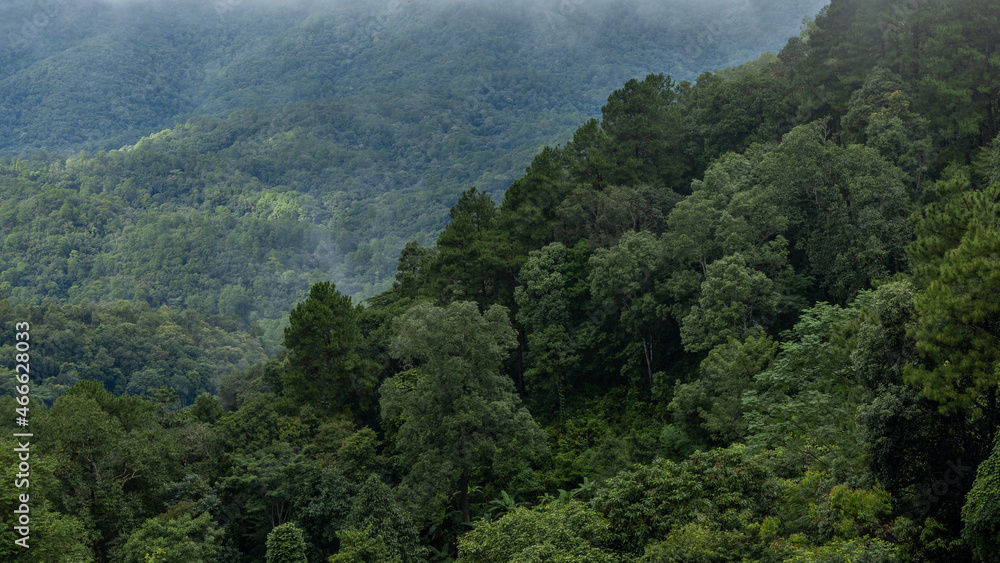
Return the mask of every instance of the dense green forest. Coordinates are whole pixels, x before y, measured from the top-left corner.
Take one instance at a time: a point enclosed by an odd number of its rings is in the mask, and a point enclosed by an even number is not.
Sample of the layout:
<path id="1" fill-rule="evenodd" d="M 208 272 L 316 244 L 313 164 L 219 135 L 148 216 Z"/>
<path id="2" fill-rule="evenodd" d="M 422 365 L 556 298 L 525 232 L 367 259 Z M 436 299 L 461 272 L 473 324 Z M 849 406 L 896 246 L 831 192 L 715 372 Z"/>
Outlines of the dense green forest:
<path id="1" fill-rule="evenodd" d="M 567 143 L 542 147 L 498 202 L 485 187 L 467 188 L 440 220 L 423 217 L 395 261 L 391 286 L 360 303 L 327 275 L 346 244 L 336 199 L 350 193 L 308 188 L 310 174 L 339 173 L 348 186 L 353 175 L 329 166 L 346 128 L 284 128 L 310 113 L 357 126 L 331 99 L 190 122 L 121 150 L 64 157 L 9 158 L 3 165 L 1 320 L 9 335 L 31 324 L 31 550 L 18 547 L 8 527 L 0 551 L 10 561 L 413 562 L 1000 562 L 1000 107 L 1000 5 L 986 0 L 834 0 L 776 54 L 686 80 L 657 73 L 620 82 L 594 119 L 580 121 Z M 392 234 L 416 202 L 450 204 L 447 192 L 416 192 L 394 212 L 373 203 L 368 218 Z M 18 441 L 3 436 L 0 511 L 13 514 Z M 0 350 L 5 392 L 16 396 L 19 352 L 10 338 Z M 316 146 L 315 170 L 283 158 Z M 262 138 L 298 152 L 251 152 Z M 0 398 L 12 428 L 16 398 Z"/>
<path id="2" fill-rule="evenodd" d="M 390 288 L 400 249 L 413 238 L 428 245 L 447 222 L 447 210 L 472 184 L 498 200 L 542 146 L 566 142 L 580 122 L 597 115 L 609 91 L 628 80 L 654 71 L 690 79 L 705 69 L 722 68 L 774 50 L 823 4 L 822 0 L 799 0 L 779 8 L 776 2 L 723 2 L 724 10 L 687 10 L 679 0 L 657 5 L 573 1 L 490 5 L 464 2 L 297 2 L 275 6 L 235 0 L 107 3 L 81 0 L 52 5 L 52 15 L 28 3 L 0 3 L 0 36 L 15 44 L 0 50 L 0 149 L 8 158 L 4 172 L 34 186 L 6 184 L 21 200 L 43 191 L 49 198 L 86 197 L 72 207 L 112 206 L 117 228 L 92 235 L 78 253 L 83 270 L 60 274 L 48 263 L 25 275 L 6 275 L 17 302 L 143 299 L 153 306 L 202 308 L 206 314 L 233 314 L 217 302 L 224 287 L 240 301 L 244 321 L 280 318 L 320 276 L 359 300 Z M 184 263 L 184 274 L 163 277 L 163 269 L 128 263 L 150 248 L 136 236 L 166 228 L 210 254 L 250 256 L 251 267 Z M 22 243 L 2 257 L 5 271 L 37 252 L 47 261 L 66 252 L 35 248 L 56 230 L 47 224 L 5 223 Z M 164 265 L 182 260 L 187 250 L 170 245 L 153 251 Z M 238 241 L 205 235 L 207 223 L 216 234 L 235 230 Z M 183 280 L 193 271 L 204 277 L 195 283 Z M 49 184 L 73 190 L 56 196 Z M 44 26 L 22 25 L 37 16 Z M 113 261 L 120 271 L 99 267 Z"/>

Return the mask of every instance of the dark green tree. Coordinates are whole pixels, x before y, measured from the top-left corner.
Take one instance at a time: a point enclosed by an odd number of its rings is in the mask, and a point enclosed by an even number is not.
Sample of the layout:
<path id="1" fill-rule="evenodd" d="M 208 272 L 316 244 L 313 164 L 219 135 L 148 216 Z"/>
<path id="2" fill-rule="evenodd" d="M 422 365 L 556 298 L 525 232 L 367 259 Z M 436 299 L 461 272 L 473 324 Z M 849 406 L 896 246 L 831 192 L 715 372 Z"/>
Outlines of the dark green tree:
<path id="1" fill-rule="evenodd" d="M 284 344 L 288 350 L 288 368 L 283 377 L 283 392 L 299 405 L 311 405 L 319 412 L 328 415 L 347 413 L 356 414 L 369 407 L 367 401 L 371 400 L 374 383 L 373 375 L 357 352 L 360 336 L 357 322 L 359 310 L 351 304 L 351 297 L 340 294 L 332 283 L 322 282 L 313 286 L 307 299 L 296 306 L 289 315 L 289 325 L 284 332 Z"/>
<path id="2" fill-rule="evenodd" d="M 500 300 L 511 300 L 513 287 L 506 288 L 507 277 L 504 271 L 503 256 L 506 244 L 495 227 L 498 214 L 494 201 L 485 193 L 473 188 L 463 193 L 449 214 L 451 221 L 438 237 L 437 244 L 438 252 L 432 264 L 431 269 L 437 295 L 445 301 L 474 300 L 482 306 Z"/>
<path id="3" fill-rule="evenodd" d="M 669 335 L 673 327 L 665 308 L 656 298 L 656 284 L 665 266 L 666 250 L 657 236 L 647 231 L 626 233 L 616 246 L 606 249 L 598 249 L 590 259 L 591 272 L 589 278 L 592 296 L 599 304 L 606 305 L 618 311 L 620 323 L 641 346 L 647 384 L 652 391 L 657 363 L 658 346 L 667 339 L 663 335 Z"/>
<path id="4" fill-rule="evenodd" d="M 680 181 L 687 168 L 682 152 L 678 150 L 683 142 L 683 131 L 681 123 L 682 109 L 676 104 L 677 98 L 676 86 L 670 78 L 660 74 L 650 74 L 641 81 L 633 79 L 611 94 L 606 105 L 602 107 L 601 129 L 606 136 L 606 141 L 603 151 L 613 163 L 606 180 L 608 184 L 635 186 L 639 184 L 648 184 L 657 188 L 668 187 L 680 190 Z"/>
<path id="5" fill-rule="evenodd" d="M 908 335 L 914 328 L 916 317 L 914 302 L 916 290 L 910 282 L 902 280 L 884 284 L 875 291 L 869 304 L 862 312 L 855 348 L 851 356 L 853 369 L 866 391 L 866 399 L 857 412 L 861 441 L 871 474 L 900 502 L 910 502 L 902 510 L 927 512 L 928 505 L 914 506 L 913 499 L 921 499 L 920 487 L 933 482 L 949 469 L 947 463 L 963 458 L 961 441 L 954 436 L 963 434 L 960 421 L 940 415 L 934 402 L 921 395 L 919 389 L 905 383 L 903 375 L 906 366 L 921 365 L 915 343 Z M 942 508 L 938 502 L 934 509 Z"/>
<path id="6" fill-rule="evenodd" d="M 519 308 L 517 319 L 526 328 L 530 359 L 530 366 L 526 373 L 530 386 L 544 391 L 549 397 L 555 394 L 560 420 L 565 415 L 567 394 L 572 383 L 568 377 L 578 367 L 580 359 L 578 353 L 585 343 L 587 330 L 578 330 L 574 322 L 572 307 L 582 284 L 578 272 L 574 271 L 574 256 L 578 260 L 584 249 L 582 244 L 570 251 L 562 243 L 553 243 L 531 253 L 520 272 L 519 285 L 515 290 L 515 300 Z"/>

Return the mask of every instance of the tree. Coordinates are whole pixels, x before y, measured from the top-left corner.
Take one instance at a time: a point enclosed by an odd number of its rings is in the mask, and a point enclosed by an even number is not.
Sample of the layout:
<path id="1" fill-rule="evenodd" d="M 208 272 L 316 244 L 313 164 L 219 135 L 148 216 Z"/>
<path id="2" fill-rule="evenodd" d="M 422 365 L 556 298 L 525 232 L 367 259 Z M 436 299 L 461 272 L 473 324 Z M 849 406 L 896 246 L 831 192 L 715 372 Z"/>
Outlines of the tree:
<path id="1" fill-rule="evenodd" d="M 998 363 L 1000 359 L 1000 302 L 995 297 L 1000 288 L 1000 263 L 997 259 L 997 250 L 1000 246 L 1000 183 L 993 183 L 981 189 L 972 189 L 967 174 L 960 173 L 949 180 L 938 184 L 940 201 L 930 204 L 914 218 L 917 239 L 908 251 L 914 263 L 914 280 L 919 290 L 914 299 L 918 322 L 913 332 L 918 352 L 929 363 L 927 367 L 913 366 L 906 371 L 906 380 L 920 387 L 926 396 L 938 402 L 943 412 L 963 411 L 973 418 L 980 418 L 989 430 L 997 425 L 1000 409 Z"/>
<path id="2" fill-rule="evenodd" d="M 528 509 L 519 507 L 494 521 L 484 523 L 460 539 L 458 563 L 491 563 L 501 561 L 571 563 L 609 563 L 620 560 L 618 555 L 602 548 L 608 537 L 609 523 L 600 514 L 578 501 L 569 501 L 568 503 L 542 509 Z"/>
<path id="3" fill-rule="evenodd" d="M 909 281 L 902 280 L 884 284 L 875 291 L 869 305 L 862 311 L 855 349 L 851 355 L 853 370 L 866 390 L 866 399 L 858 410 L 857 417 L 860 427 L 860 436 L 870 472 L 891 494 L 900 499 L 918 497 L 917 486 L 934 481 L 948 470 L 947 463 L 962 458 L 960 441 L 949 436 L 950 431 L 961 436 L 964 432 L 957 428 L 956 422 L 941 415 L 932 401 L 920 395 L 919 389 L 904 383 L 903 373 L 906 366 L 920 364 L 914 340 L 906 335 L 914 329 L 916 317 L 914 304 L 915 288 Z"/>
<path id="4" fill-rule="evenodd" d="M 499 209 L 499 226 L 513 238 L 518 255 L 525 258 L 529 251 L 543 246 L 553 241 L 553 226 L 557 218 L 556 211 L 572 186 L 568 179 L 568 160 L 565 152 L 545 146 L 535 157 L 523 176 L 510 185 L 505 193 L 503 201 Z"/>
<path id="5" fill-rule="evenodd" d="M 309 563 L 306 554 L 306 547 L 302 532 L 294 523 L 288 522 L 274 528 L 267 536 L 267 546 L 266 563 Z"/>
<path id="6" fill-rule="evenodd" d="M 701 292 L 698 303 L 682 321 L 681 334 L 686 349 L 690 351 L 707 350 L 732 338 L 741 340 L 754 333 L 762 330 L 777 311 L 780 298 L 773 281 L 763 273 L 749 266 L 746 259 L 740 252 L 713 262 L 707 268 L 707 276 L 701 286 Z"/>
<path id="7" fill-rule="evenodd" d="M 146 555 L 160 551 L 155 561 L 165 563 L 208 563 L 214 561 L 223 534 L 207 511 L 196 517 L 188 507 L 180 507 L 164 514 L 147 520 L 130 535 L 123 550 L 126 563 L 144 563 Z"/>
<path id="8" fill-rule="evenodd" d="M 989 143 L 998 133 L 997 97 L 1000 92 L 1000 76 L 997 71 L 997 47 L 1000 42 L 996 24 L 1000 21 L 1000 8 L 994 3 L 987 0 L 955 0 L 946 2 L 936 2 L 932 31 L 928 34 L 922 63 L 921 90 L 925 103 L 933 105 L 934 127 L 946 136 L 969 136 L 971 142 L 981 146 Z"/>
<path id="9" fill-rule="evenodd" d="M 465 300 L 474 300 L 482 306 L 499 300 L 510 299 L 513 286 L 505 288 L 503 249 L 506 245 L 496 228 L 498 212 L 492 199 L 484 192 L 473 188 L 463 193 L 449 214 L 451 221 L 437 238 L 438 252 L 431 265 L 432 279 L 439 296 L 446 301 Z"/>
<path id="10" fill-rule="evenodd" d="M 686 163 L 678 149 L 682 143 L 681 110 L 676 104 L 677 94 L 675 85 L 671 79 L 661 74 L 650 74 L 641 81 L 631 79 L 620 89 L 616 90 L 609 96 L 607 104 L 602 107 L 601 130 L 606 134 L 607 143 L 603 150 L 610 158 L 614 165 L 607 178 L 608 184 L 633 186 L 644 183 L 657 187 L 678 187 L 681 178 L 686 171 Z"/>
<path id="11" fill-rule="evenodd" d="M 627 233 L 616 246 L 608 249 L 598 249 L 590 259 L 591 271 L 590 277 L 591 293 L 598 303 L 609 305 L 620 311 L 620 323 L 641 343 L 649 389 L 654 389 L 655 346 L 663 341 L 664 321 L 668 318 L 667 311 L 655 297 L 656 282 L 665 264 L 665 253 L 658 237 L 647 231 Z"/>
<path id="12" fill-rule="evenodd" d="M 374 383 L 356 349 L 361 335 L 357 323 L 359 312 L 352 304 L 350 297 L 340 294 L 333 283 L 324 282 L 313 285 L 307 299 L 296 306 L 289 315 L 289 324 L 284 333 L 284 344 L 288 350 L 288 371 L 284 374 L 283 391 L 300 405 L 313 405 L 319 412 L 329 415 L 354 412 L 364 409 Z"/>
<path id="13" fill-rule="evenodd" d="M 669 538 L 687 525 L 699 524 L 710 531 L 710 535 L 723 537 L 731 552 L 754 561 L 759 536 L 748 523 L 758 521 L 773 512 L 778 490 L 771 464 L 766 457 L 754 455 L 743 445 L 737 444 L 727 448 L 695 453 L 680 463 L 659 459 L 647 465 L 639 464 L 610 478 L 591 501 L 591 506 L 605 517 L 610 524 L 607 546 L 630 554 L 641 554 L 650 543 L 657 540 L 676 539 L 676 544 L 692 544 L 686 532 L 675 538 Z"/>
<path id="14" fill-rule="evenodd" d="M 347 535 L 357 541 L 357 533 L 372 539 L 378 539 L 383 547 L 385 561 L 394 560 L 400 563 L 413 563 L 426 560 L 425 549 L 419 545 L 417 530 L 407 513 L 403 511 L 392 497 L 391 489 L 383 483 L 377 475 L 371 474 L 367 479 L 355 498 L 346 522 L 348 529 L 354 532 Z M 341 556 L 335 561 L 348 560 L 345 550 L 341 549 Z"/>
<path id="15" fill-rule="evenodd" d="M 846 113 L 841 121 L 840 135 L 846 142 L 861 143 L 867 143 L 867 138 L 865 133 L 874 115 L 888 105 L 890 95 L 896 92 L 905 97 L 903 91 L 905 87 L 902 79 L 899 75 L 881 67 L 877 67 L 868 74 L 862 87 L 852 93 Z"/>
<path id="16" fill-rule="evenodd" d="M 432 247 L 421 247 L 417 241 L 411 241 L 401 250 L 393 287 L 393 291 L 401 298 L 407 298 L 414 299 L 427 284 L 427 271 L 428 265 L 434 258 L 436 249 Z"/>
<path id="17" fill-rule="evenodd" d="M 425 304 L 415 306 L 400 318 L 392 348 L 395 356 L 406 362 L 414 362 L 416 367 L 385 382 L 380 389 L 383 422 L 394 430 L 391 440 L 410 468 L 402 483 L 402 489 L 409 492 L 409 509 L 423 517 L 437 513 L 447 502 L 449 490 L 458 492 L 460 510 L 465 521 L 470 521 L 469 484 L 471 479 L 500 478 L 514 473 L 528 457 L 545 448 L 542 434 L 514 392 L 512 380 L 498 371 L 509 350 L 517 343 L 504 306 L 494 305 L 481 315 L 473 302 L 455 302 L 443 308 Z"/>
<path id="18" fill-rule="evenodd" d="M 528 346 L 532 356 L 532 363 L 526 374 L 534 386 L 556 395 L 560 420 L 565 414 L 567 392 L 571 384 L 568 380 L 569 375 L 579 363 L 578 351 L 584 344 L 584 337 L 574 324 L 573 307 L 580 291 L 582 272 L 578 271 L 579 263 L 585 259 L 585 243 L 569 251 L 562 243 L 553 243 L 531 253 L 521 270 L 519 278 L 520 285 L 515 289 L 515 300 L 519 308 L 517 318 L 527 331 Z"/>
<path id="19" fill-rule="evenodd" d="M 677 383 L 669 409 L 674 412 L 674 419 L 692 438 L 708 433 L 713 441 L 725 445 L 741 440 L 747 434 L 747 424 L 743 412 L 742 399 L 744 392 L 752 388 L 755 376 L 767 369 L 774 357 L 778 346 L 767 334 L 749 336 L 743 343 L 733 339 L 712 349 L 700 365 L 697 379 L 690 383 Z"/>
<path id="20" fill-rule="evenodd" d="M 962 535 L 980 561 L 992 563 L 1000 562 L 1000 433 L 997 433 L 992 454 L 979 466 L 974 484 L 967 496 L 967 501 L 962 511 L 962 519 L 965 525 Z"/>
<path id="21" fill-rule="evenodd" d="M 744 207 L 758 219 L 749 221 L 753 232 L 772 230 L 792 241 L 790 262 L 797 272 L 816 276 L 818 286 L 838 303 L 847 303 L 859 289 L 868 289 L 872 280 L 884 279 L 906 267 L 905 247 L 912 238 L 906 219 L 911 211 L 911 198 L 903 182 L 904 176 L 873 149 L 856 144 L 844 149 L 827 139 L 829 132 L 827 122 L 817 122 L 797 127 L 785 136 L 777 149 L 765 155 L 755 171 L 762 186 L 741 194 L 745 199 Z M 759 221 L 768 215 L 772 215 L 771 221 Z"/>
<path id="22" fill-rule="evenodd" d="M 327 561 L 331 563 L 402 563 L 402 559 L 397 555 L 391 555 L 385 542 L 381 536 L 372 534 L 370 529 L 359 530 L 353 527 L 349 527 L 337 532 L 337 536 L 340 541 L 340 548 L 337 554 L 330 556 Z"/>
<path id="23" fill-rule="evenodd" d="M 778 355 L 767 369 L 754 377 L 754 387 L 743 394 L 743 410 L 748 426 L 747 444 L 755 447 L 782 448 L 783 454 L 799 466 L 826 469 L 841 469 L 835 463 L 846 464 L 845 473 L 850 476 L 859 473 L 858 447 L 855 430 L 857 409 L 863 397 L 863 389 L 851 374 L 850 340 L 852 325 L 859 315 L 860 303 L 847 308 L 821 303 L 805 310 L 780 347 Z"/>
<path id="24" fill-rule="evenodd" d="M 209 423 L 213 423 L 221 417 L 223 412 L 218 400 L 210 394 L 203 392 L 196 399 L 191 411 L 194 418 L 202 422 Z"/>
<path id="25" fill-rule="evenodd" d="M 163 489 L 178 454 L 176 441 L 156 423 L 149 404 L 135 396 L 114 397 L 100 383 L 83 381 L 75 385 L 48 410 L 33 420 L 34 432 L 46 435 L 45 448 L 60 461 L 54 472 L 58 480 L 51 485 L 59 491 L 56 507 L 60 512 L 85 519 L 94 529 L 92 549 L 97 559 L 106 559 L 115 545 L 122 545 L 130 532 L 148 517 L 163 509 Z"/>
<path id="26" fill-rule="evenodd" d="M 782 134 L 790 128 L 795 109 L 789 80 L 775 72 L 777 57 L 772 54 L 765 54 L 759 59 L 738 67 L 703 74 L 698 77 L 696 86 L 680 99 L 686 113 L 684 127 L 687 139 L 687 150 L 692 154 L 693 166 L 692 175 L 700 176 L 711 163 L 728 152 L 741 153 L 753 142 L 779 142 Z"/>
<path id="27" fill-rule="evenodd" d="M 30 487 L 19 488 L 14 486 L 22 480 L 17 477 L 20 463 L 17 438 L 2 437 L 0 444 L 0 510 L 13 515 L 15 510 L 22 510 L 20 496 L 28 493 L 30 526 L 27 550 L 14 542 L 22 536 L 13 528 L 18 524 L 14 517 L 0 534 L 0 558 L 11 563 L 41 563 L 70 560 L 89 563 L 94 561 L 94 552 L 89 546 L 96 540 L 97 533 L 89 523 L 90 519 L 87 515 L 73 516 L 55 510 L 51 500 L 61 494 L 58 488 L 59 482 L 54 474 L 59 458 L 51 455 L 35 456 L 38 444 L 31 442 L 30 473 Z M 13 397 L 4 397 L 0 402 L 0 407 L 12 410 L 17 406 Z"/>

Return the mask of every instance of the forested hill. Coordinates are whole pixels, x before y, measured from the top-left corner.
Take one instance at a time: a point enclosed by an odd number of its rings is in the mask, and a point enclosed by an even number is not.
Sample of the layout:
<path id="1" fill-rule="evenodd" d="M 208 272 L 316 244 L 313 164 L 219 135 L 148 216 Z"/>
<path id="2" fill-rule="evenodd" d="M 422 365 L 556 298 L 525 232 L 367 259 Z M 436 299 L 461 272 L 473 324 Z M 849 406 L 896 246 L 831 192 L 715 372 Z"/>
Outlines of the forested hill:
<path id="1" fill-rule="evenodd" d="M 718 2 L 687 10 L 684 3 L 587 2 L 533 3 L 408 2 L 255 4 L 211 2 L 56 3 L 51 16 L 23 3 L 6 4 L 4 61 L 0 68 L 0 145 L 22 158 L 7 161 L 5 190 L 7 210 L 21 218 L 5 225 L 10 231 L 0 278 L 16 303 L 40 303 L 47 297 L 70 303 L 127 299 L 240 317 L 243 323 L 280 319 L 315 279 L 333 279 L 349 294 L 364 298 L 390 286 L 400 248 L 411 239 L 427 244 L 446 223 L 448 210 L 463 190 L 474 185 L 498 199 L 543 145 L 565 142 L 582 120 L 597 114 L 608 93 L 629 78 L 653 71 L 688 77 L 780 47 L 818 7 L 817 2 Z M 114 224 L 80 233 L 100 215 L 91 209 L 110 209 Z M 72 223 L 47 222 L 48 212 L 74 208 Z M 26 256 L 35 256 L 35 266 L 27 269 Z"/>
<path id="2" fill-rule="evenodd" d="M 0 556 L 11 561 L 417 562 L 744 563 L 994 563 L 1000 560 L 1000 261 L 1000 4 L 984 0 L 835 0 L 777 53 L 681 82 L 656 72 L 614 86 L 596 118 L 580 121 L 567 142 L 543 146 L 499 201 L 477 187 L 462 190 L 432 242 L 406 242 L 387 288 L 360 304 L 326 278 L 337 221 L 373 222 L 389 197 L 360 216 L 334 212 L 355 206 L 349 191 L 309 190 L 342 157 L 361 178 L 373 170 L 359 154 L 367 140 L 393 131 L 326 98 L 186 123 L 120 150 L 62 158 L 9 159 L 0 169 L 2 246 L 0 321 L 14 338 L 0 346 L 4 392 L 36 399 L 0 398 L 0 410 L 30 419 L 32 552 L 15 546 L 16 528 L 0 531 Z M 427 151 L 471 145 L 451 129 L 428 132 Z M 14 471 L 19 443 L 0 435 L 0 465 Z M 0 479 L 0 513 L 13 514 L 18 487 Z M 309 153 L 315 163 L 296 169 L 287 158 Z M 396 208 L 400 218 L 413 217 L 409 201 Z M 420 197 L 449 199 L 445 190 Z"/>
<path id="3" fill-rule="evenodd" d="M 550 113 L 594 116 L 610 88 L 630 78 L 656 71 L 691 80 L 703 71 L 744 62 L 767 50 L 775 50 L 825 3 L 817 0 L 699 2 L 694 10 L 681 0 L 651 3 L 578 0 L 497 3 L 439 0 L 341 2 L 308 0 L 274 3 L 249 0 L 179 0 L 106 2 L 101 0 L 77 0 L 44 5 L 9 1 L 0 3 L 0 105 L 0 150 L 15 154 L 42 148 L 55 152 L 117 148 L 197 115 L 224 116 L 241 108 L 267 109 L 316 98 L 348 100 L 369 112 L 368 100 L 381 100 L 377 113 L 463 111 L 443 104 L 457 102 L 474 122 L 502 116 L 496 128 L 520 116 Z M 548 125 L 531 134 L 532 142 L 565 133 L 567 128 Z"/>

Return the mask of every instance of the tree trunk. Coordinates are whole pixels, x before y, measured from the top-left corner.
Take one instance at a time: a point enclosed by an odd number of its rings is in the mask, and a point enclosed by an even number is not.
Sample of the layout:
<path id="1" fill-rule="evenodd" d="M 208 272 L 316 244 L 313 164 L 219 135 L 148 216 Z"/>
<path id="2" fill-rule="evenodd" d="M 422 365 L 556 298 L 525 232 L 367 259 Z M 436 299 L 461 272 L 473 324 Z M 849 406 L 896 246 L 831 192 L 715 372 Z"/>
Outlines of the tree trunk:
<path id="1" fill-rule="evenodd" d="M 652 366 L 652 341 L 643 337 L 643 347 L 647 370 L 650 389 L 652 391 L 654 387 L 654 380 Z"/>
<path id="2" fill-rule="evenodd" d="M 471 518 L 469 506 L 468 483 L 468 476 L 463 473 L 460 477 L 459 485 L 460 491 L 460 506 L 463 522 L 470 522 Z"/>
<path id="3" fill-rule="evenodd" d="M 516 380 L 520 397 L 525 401 L 526 395 L 524 376 L 524 359 L 523 361 L 524 351 L 527 346 L 526 335 L 524 327 L 519 325 L 518 327 L 516 357 Z"/>

